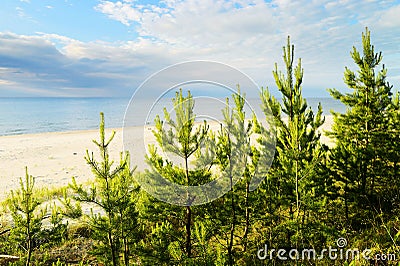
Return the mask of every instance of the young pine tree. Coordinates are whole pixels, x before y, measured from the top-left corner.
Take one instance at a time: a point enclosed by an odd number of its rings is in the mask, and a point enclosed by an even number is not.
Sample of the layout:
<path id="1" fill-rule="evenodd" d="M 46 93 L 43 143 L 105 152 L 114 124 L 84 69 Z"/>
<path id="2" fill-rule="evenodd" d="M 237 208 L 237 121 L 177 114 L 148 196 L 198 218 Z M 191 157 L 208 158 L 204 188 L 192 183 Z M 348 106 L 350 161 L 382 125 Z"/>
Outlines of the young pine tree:
<path id="1" fill-rule="evenodd" d="M 220 227 L 219 242 L 222 243 L 226 251 L 226 255 L 227 265 L 238 265 L 237 260 L 241 253 L 237 252 L 243 250 L 247 239 L 247 235 L 249 216 L 249 186 L 250 180 L 243 177 L 247 166 L 247 162 L 250 152 L 250 137 L 252 126 L 251 121 L 246 120 L 246 115 L 244 110 L 245 102 L 245 95 L 242 95 L 238 88 L 238 92 L 232 95 L 233 103 L 232 108 L 229 103 L 229 97 L 226 101 L 226 107 L 223 111 L 224 125 L 218 132 L 215 163 L 220 169 L 220 171 L 224 171 L 229 179 L 230 185 L 230 191 L 218 200 L 222 203 L 217 212 Z M 243 228 L 242 218 L 246 218 L 246 224 Z"/>
<path id="2" fill-rule="evenodd" d="M 396 102 L 396 97 L 392 99 L 392 87 L 386 80 L 387 71 L 383 64 L 381 69 L 378 69 L 382 61 L 382 52 L 376 53 L 370 39 L 370 32 L 367 27 L 362 36 L 362 55 L 354 46 L 351 52 L 351 56 L 358 68 L 357 73 L 346 67 L 344 74 L 344 83 L 353 91 L 349 93 L 342 93 L 335 89 L 330 89 L 331 96 L 346 105 L 347 110 L 344 114 L 334 113 L 334 123 L 330 136 L 336 140 L 336 147 L 332 152 L 331 160 L 332 164 L 332 174 L 340 195 L 344 200 L 344 209 L 347 225 L 357 229 L 363 225 L 370 224 L 369 218 L 382 211 L 389 214 L 393 211 L 399 196 L 400 181 L 397 177 L 399 166 L 399 156 L 398 141 L 400 137 L 398 123 L 399 106 Z"/>
<path id="3" fill-rule="evenodd" d="M 95 178 L 94 182 L 91 188 L 86 190 L 73 179 L 70 186 L 76 194 L 75 199 L 81 202 L 85 202 L 90 203 L 102 210 L 99 214 L 92 213 L 89 217 L 89 223 L 93 232 L 92 236 L 97 242 L 95 249 L 95 254 L 108 265 L 129 265 L 133 255 L 131 248 L 136 241 L 138 226 L 137 222 L 136 199 L 139 188 L 133 178 L 133 172 L 130 168 L 129 154 L 121 155 L 121 160 L 113 170 L 112 167 L 114 163 L 110 158 L 108 151 L 109 146 L 115 135 L 115 131 L 108 140 L 105 139 L 104 120 L 104 114 L 101 112 L 100 131 L 100 141 L 92 140 L 99 148 L 101 161 L 96 161 L 93 154 L 88 151 L 85 158 L 88 164 L 91 168 Z M 122 255 L 122 261 L 119 259 Z"/>
<path id="4" fill-rule="evenodd" d="M 171 154 L 181 160 L 181 164 L 171 161 L 157 153 L 157 149 L 154 145 L 149 147 L 149 154 L 147 158 L 148 163 L 151 167 L 151 171 L 147 171 L 145 175 L 154 175 L 161 176 L 179 185 L 192 186 L 203 184 L 210 181 L 211 174 L 207 166 L 191 169 L 190 164 L 195 164 L 196 158 L 196 153 L 206 144 L 208 137 L 208 127 L 207 123 L 195 125 L 194 101 L 190 91 L 186 97 L 184 97 L 181 89 L 173 100 L 174 110 L 176 114 L 174 120 L 165 108 L 164 111 L 164 121 L 158 115 L 155 120 L 156 124 L 153 134 L 156 138 L 157 144 L 163 151 Z M 175 206 L 159 202 L 154 202 L 156 207 L 163 206 L 164 210 L 159 212 L 157 216 L 162 216 L 164 211 L 168 210 L 167 219 L 176 226 L 172 228 L 170 233 L 175 237 L 175 241 L 170 244 L 171 249 L 176 256 L 172 256 L 181 263 L 186 258 L 189 262 L 194 255 L 193 248 L 193 225 L 196 221 L 197 212 L 201 213 L 202 207 L 195 207 L 191 206 L 191 197 L 188 195 L 185 207 Z"/>
<path id="5" fill-rule="evenodd" d="M 273 202 L 274 206 L 265 206 L 266 209 L 273 213 L 272 222 L 276 229 L 270 233 L 274 238 L 271 243 L 281 243 L 282 246 L 286 245 L 290 247 L 297 247 L 309 238 L 306 234 L 308 230 L 312 230 L 309 224 L 314 224 L 318 217 L 312 211 L 318 200 L 314 187 L 318 178 L 317 170 L 325 148 L 320 142 L 320 134 L 317 130 L 324 123 L 321 104 L 315 116 L 302 94 L 303 71 L 300 58 L 294 68 L 294 46 L 290 44 L 290 40 L 288 36 L 287 45 L 283 49 L 283 57 L 286 69 L 286 75 L 279 71 L 276 64 L 273 73 L 278 90 L 282 93 L 283 101 L 282 105 L 269 93 L 268 89 L 263 89 L 261 96 L 265 109 L 271 108 L 273 118 L 276 128 L 276 155 L 265 184 L 268 201 Z M 285 117 L 281 116 L 281 112 L 285 113 Z"/>
<path id="6" fill-rule="evenodd" d="M 20 177 L 20 189 L 16 191 L 11 191 L 11 198 L 8 204 L 8 206 L 11 212 L 14 223 L 14 225 L 10 233 L 10 238 L 12 242 L 16 243 L 18 247 L 22 247 L 26 254 L 25 255 L 26 259 L 25 264 L 27 266 L 31 265 L 32 253 L 35 247 L 35 242 L 37 241 L 41 231 L 42 222 L 46 215 L 45 210 L 40 210 L 39 207 L 42 202 L 34 195 L 34 188 L 35 180 L 28 172 L 26 167 L 25 181 Z"/>

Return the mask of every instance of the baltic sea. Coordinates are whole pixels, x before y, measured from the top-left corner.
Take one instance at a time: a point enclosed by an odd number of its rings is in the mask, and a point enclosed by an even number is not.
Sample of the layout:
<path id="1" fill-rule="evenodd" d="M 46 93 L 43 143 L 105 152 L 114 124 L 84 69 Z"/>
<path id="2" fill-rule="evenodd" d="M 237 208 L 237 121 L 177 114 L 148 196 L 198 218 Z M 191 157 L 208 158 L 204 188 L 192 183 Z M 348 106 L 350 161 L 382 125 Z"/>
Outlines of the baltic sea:
<path id="1" fill-rule="evenodd" d="M 50 132 L 57 132 L 94 129 L 98 128 L 99 120 L 99 113 L 104 111 L 107 128 L 118 128 L 123 126 L 125 111 L 130 100 L 129 98 L 0 98 L 0 136 Z M 225 104 L 223 99 L 217 104 L 209 99 L 200 98 L 195 100 L 195 114 L 207 110 L 207 114 L 211 114 L 217 119 L 222 119 L 221 110 Z M 315 111 L 319 102 L 323 105 L 323 114 L 327 116 L 331 115 L 330 111 L 345 112 L 345 108 L 340 102 L 330 98 L 307 98 L 307 103 Z M 133 119 L 134 123 L 132 126 L 140 126 L 146 123 L 151 123 L 156 114 L 162 115 L 163 106 L 170 110 L 172 107 L 171 100 L 163 100 L 156 104 L 147 121 L 142 120 L 143 115 L 139 115 Z M 149 113 L 149 108 L 154 103 L 144 100 L 140 101 L 136 100 L 133 104 L 138 104 L 144 112 Z M 260 99 L 249 99 L 250 106 L 259 106 L 261 103 Z"/>

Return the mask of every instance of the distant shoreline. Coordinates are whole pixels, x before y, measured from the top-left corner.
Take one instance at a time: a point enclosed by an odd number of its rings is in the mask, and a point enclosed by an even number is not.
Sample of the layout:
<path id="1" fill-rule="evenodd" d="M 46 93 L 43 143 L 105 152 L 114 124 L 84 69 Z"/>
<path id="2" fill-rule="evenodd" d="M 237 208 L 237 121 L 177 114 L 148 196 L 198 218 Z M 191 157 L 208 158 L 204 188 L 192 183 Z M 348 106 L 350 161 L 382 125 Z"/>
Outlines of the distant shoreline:
<path id="1" fill-rule="evenodd" d="M 113 128 L 119 128 L 123 126 L 126 109 L 130 100 L 126 98 L 17 98 L 0 98 L 0 136 L 21 135 L 27 134 L 89 130 L 94 130 L 98 128 L 99 118 L 99 113 L 103 112 L 105 115 L 106 126 Z M 152 122 L 156 114 L 163 114 L 163 107 L 171 108 L 172 103 L 169 98 L 162 101 L 152 108 L 153 101 L 149 100 L 137 101 L 138 108 L 142 113 L 133 113 L 129 119 L 130 125 L 135 126 L 143 125 L 146 123 L 144 114 L 148 114 L 151 108 L 151 114 L 148 121 Z M 221 110 L 224 106 L 224 102 L 217 102 L 207 99 L 196 99 L 194 112 L 200 116 L 205 115 L 214 117 L 217 119 L 222 119 L 222 114 Z M 323 114 L 329 116 L 331 110 L 342 112 L 344 110 L 341 104 L 330 98 L 307 98 L 307 104 L 312 107 L 314 113 L 319 102 L 321 102 L 323 109 Z M 255 107 L 261 105 L 261 100 L 257 98 L 248 98 L 249 106 Z"/>

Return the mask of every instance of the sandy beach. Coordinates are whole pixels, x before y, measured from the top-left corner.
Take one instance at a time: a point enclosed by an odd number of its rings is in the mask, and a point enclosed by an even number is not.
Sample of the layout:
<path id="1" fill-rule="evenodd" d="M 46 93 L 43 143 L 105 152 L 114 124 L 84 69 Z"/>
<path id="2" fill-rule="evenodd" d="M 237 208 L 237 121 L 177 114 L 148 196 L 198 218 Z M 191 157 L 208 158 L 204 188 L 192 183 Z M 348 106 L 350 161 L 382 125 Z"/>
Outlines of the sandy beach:
<path id="1" fill-rule="evenodd" d="M 35 184 L 39 187 L 44 186 L 51 187 L 67 185 L 71 180 L 72 176 L 75 176 L 78 182 L 83 182 L 92 176 L 89 166 L 85 162 L 84 158 L 87 149 L 96 152 L 96 146 L 91 139 L 98 139 L 98 130 L 91 130 L 89 131 L 80 131 L 49 133 L 6 136 L 0 137 L 0 177 L 1 183 L 0 196 L 0 200 L 4 198 L 10 190 L 18 188 L 19 184 L 19 177 L 25 176 L 25 166 L 27 166 L 29 174 L 35 177 Z M 110 148 L 111 156 L 118 158 L 119 151 L 122 150 L 122 137 L 121 130 L 117 129 L 117 133 L 113 144 Z M 106 133 L 110 134 L 112 130 L 107 129 Z"/>
<path id="2" fill-rule="evenodd" d="M 19 185 L 19 178 L 25 176 L 25 166 L 27 166 L 29 174 L 35 177 L 36 187 L 46 187 L 50 188 L 68 185 L 74 175 L 78 183 L 83 183 L 94 177 L 84 158 L 87 150 L 94 153 L 95 157 L 99 158 L 97 146 L 91 140 L 100 138 L 98 130 L 88 130 L 86 131 L 77 131 L 48 133 L 5 136 L 0 136 L 0 201 L 5 199 L 11 189 L 18 189 Z M 106 137 L 111 135 L 111 131 L 116 131 L 116 135 L 109 149 L 110 155 L 113 160 L 118 161 L 120 157 L 120 153 L 123 149 L 123 144 L 122 129 L 106 129 Z M 146 139 L 151 141 L 152 134 L 151 130 L 140 127 L 133 128 L 133 132 L 132 136 L 139 136 L 132 140 L 134 144 L 142 141 L 143 132 Z M 322 130 L 330 130 L 332 123 L 332 116 L 327 116 L 324 124 Z M 322 142 L 329 144 L 330 139 L 322 135 Z M 140 159 L 141 165 L 138 165 L 138 169 L 142 169 L 146 167 Z"/>

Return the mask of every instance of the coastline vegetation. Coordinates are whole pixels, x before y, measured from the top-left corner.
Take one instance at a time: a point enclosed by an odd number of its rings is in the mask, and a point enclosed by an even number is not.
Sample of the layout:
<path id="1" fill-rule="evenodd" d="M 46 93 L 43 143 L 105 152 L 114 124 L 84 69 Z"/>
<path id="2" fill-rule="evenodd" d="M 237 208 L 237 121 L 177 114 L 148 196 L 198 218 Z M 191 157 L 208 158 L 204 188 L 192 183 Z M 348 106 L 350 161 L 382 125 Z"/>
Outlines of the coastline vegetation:
<path id="1" fill-rule="evenodd" d="M 194 100 L 191 94 L 178 91 L 174 99 L 176 117 L 172 117 L 166 112 L 156 118 L 156 126 L 153 133 L 160 147 L 182 159 L 183 165 L 175 164 L 157 152 L 156 146 L 150 147 L 147 159 L 149 170 L 137 173 L 130 163 L 130 153 L 121 153 L 121 158 L 110 158 L 108 151 L 114 136 L 106 137 L 104 115 L 100 115 L 99 140 L 94 140 L 99 152 L 87 151 L 85 158 L 95 177 L 91 183 L 79 184 L 73 179 L 68 187 L 49 189 L 36 189 L 27 168 L 25 178 L 21 178 L 20 185 L 1 206 L 0 225 L 0 265 L 202 265 L 400 265 L 400 96 L 387 81 L 381 53 L 375 53 L 370 37 L 370 32 L 367 28 L 362 35 L 362 52 L 353 46 L 351 56 L 358 69 L 354 71 L 346 67 L 343 81 L 352 92 L 342 93 L 335 89 L 329 89 L 331 96 L 347 106 L 346 113 L 334 113 L 334 125 L 328 134 L 336 144 L 330 148 L 320 141 L 320 128 L 323 124 L 322 106 L 314 113 L 302 95 L 303 68 L 300 59 L 295 61 L 294 47 L 288 38 L 283 50 L 284 72 L 276 64 L 273 76 L 283 99 L 282 105 L 271 94 L 267 88 L 262 88 L 260 95 L 268 122 L 274 124 L 275 128 L 264 128 L 256 118 L 246 120 L 243 108 L 245 97 L 240 90 L 229 99 L 234 104 L 223 111 L 225 128 L 215 131 L 210 129 L 207 123 L 195 127 Z M 158 173 L 170 181 L 182 185 L 197 186 L 216 179 L 217 174 L 225 171 L 231 183 L 230 190 L 220 198 L 202 205 L 177 206 L 160 201 L 141 189 L 137 181 Z M 289 250 L 294 249 L 300 252 L 311 248 L 317 251 L 317 258 L 323 248 L 370 249 L 369 260 L 362 257 L 307 259 L 302 258 L 282 260 L 276 255 L 260 259 L 260 250 L 265 248 Z M 246 152 L 244 157 L 240 157 L 243 165 L 239 182 L 232 186 L 235 167 L 235 143 L 240 143 Z M 251 178 L 261 174 L 265 179 L 256 191 L 251 191 Z M 270 167 L 264 162 L 264 157 L 271 156 L 271 137 L 277 142 L 273 150 L 274 158 Z M 249 140 L 256 135 L 256 145 Z M 346 243 L 342 246 L 338 239 L 344 239 Z M 197 164 L 194 171 L 188 164 Z"/>

